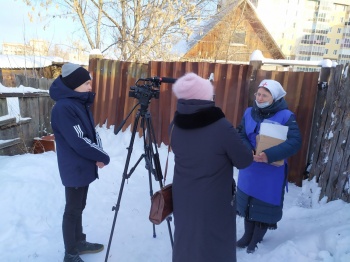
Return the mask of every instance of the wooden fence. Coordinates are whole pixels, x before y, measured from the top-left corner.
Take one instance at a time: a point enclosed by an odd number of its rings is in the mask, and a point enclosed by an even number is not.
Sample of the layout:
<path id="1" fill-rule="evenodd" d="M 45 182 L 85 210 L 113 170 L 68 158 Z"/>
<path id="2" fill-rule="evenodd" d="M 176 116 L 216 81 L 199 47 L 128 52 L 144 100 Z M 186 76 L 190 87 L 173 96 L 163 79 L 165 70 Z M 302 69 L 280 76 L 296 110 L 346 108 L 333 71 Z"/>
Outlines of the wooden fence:
<path id="1" fill-rule="evenodd" d="M 350 72 L 349 67 L 343 71 L 343 67 L 331 68 L 322 68 L 320 73 L 310 72 L 269 71 L 261 69 L 262 61 L 252 61 L 250 65 L 241 65 L 198 62 L 151 62 L 147 64 L 142 64 L 100 59 L 90 59 L 89 70 L 93 75 L 93 85 L 97 94 L 93 108 L 93 112 L 96 124 L 118 127 L 131 111 L 139 100 L 129 96 L 130 87 L 135 85 L 137 79 L 157 76 L 177 78 L 188 72 L 194 72 L 205 78 L 214 75 L 215 99 L 216 105 L 222 108 L 227 118 L 234 126 L 238 125 L 246 107 L 254 102 L 254 93 L 261 80 L 268 78 L 275 79 L 281 83 L 287 92 L 286 99 L 290 109 L 295 113 L 303 138 L 302 149 L 294 156 L 289 159 L 289 181 L 301 187 L 303 179 L 309 171 L 309 179 L 315 178 L 322 188 L 321 197 L 326 196 L 331 200 L 340 198 L 348 202 L 350 201 L 349 184 L 349 166 L 350 148 L 348 144 L 350 133 L 350 116 L 348 99 L 350 88 Z M 51 133 L 50 118 L 51 109 L 54 103 L 47 93 L 31 94 L 10 94 L 0 94 L 0 116 L 7 115 L 6 97 L 18 97 L 21 121 L 17 123 L 15 118 L 2 120 L 0 124 L 0 140 L 17 140 L 10 143 L 19 143 L 19 152 L 9 148 L 0 148 L 0 155 L 10 155 L 31 152 L 33 139 Z M 172 95 L 171 84 L 161 83 L 159 99 L 154 98 L 150 100 L 149 108 L 158 144 L 164 143 L 168 144 L 168 128 L 176 109 L 176 98 Z M 136 110 L 134 111 L 123 126 L 123 131 L 135 121 Z"/>
<path id="2" fill-rule="evenodd" d="M 204 78 L 208 78 L 213 72 L 214 76 L 213 82 L 215 89 L 215 102 L 217 106 L 221 107 L 227 118 L 234 126 L 238 125 L 245 109 L 254 99 L 253 94 L 262 79 L 270 78 L 279 81 L 287 91 L 286 99 L 290 109 L 296 114 L 298 123 L 303 137 L 302 149 L 289 160 L 289 181 L 301 186 L 308 160 L 308 155 L 315 103 L 316 103 L 319 72 L 306 72 L 272 71 L 260 70 L 261 62 L 254 62 L 249 65 L 224 64 L 203 62 L 151 62 L 147 64 L 142 64 L 94 58 L 89 61 L 89 70 L 93 75 L 93 85 L 97 94 L 93 109 L 96 124 L 100 125 L 107 124 L 107 128 L 114 125 L 116 129 L 137 103 L 137 99 L 129 97 L 130 86 L 134 86 L 136 80 L 153 76 L 179 78 L 187 72 L 195 72 Z M 160 94 L 159 99 L 151 98 L 149 108 L 158 144 L 163 143 L 168 144 L 168 128 L 176 109 L 176 97 L 172 95 L 171 84 L 162 83 L 160 87 Z M 134 122 L 136 109 L 128 119 L 123 127 L 123 131 Z"/>
<path id="3" fill-rule="evenodd" d="M 318 109 L 315 114 L 315 134 L 313 143 L 312 158 L 312 165 L 310 169 L 310 179 L 315 178 L 321 188 L 320 199 L 327 195 L 328 201 L 340 199 L 350 203 L 350 192 L 349 188 L 350 178 L 350 144 L 349 140 L 350 136 L 350 104 L 348 100 L 350 96 L 350 65 L 346 66 L 344 70 L 342 64 L 331 70 L 331 75 L 328 88 L 326 87 L 321 89 L 319 98 Z"/>
<path id="4" fill-rule="evenodd" d="M 54 103 L 54 101 L 50 98 L 48 93 L 7 93 L 1 94 L 0 92 L 0 116 L 5 116 L 9 113 L 6 101 L 6 98 L 18 98 L 19 114 L 20 119 L 17 121 L 15 116 L 0 121 L 0 140 L 9 141 L 9 144 L 0 144 L 0 155 L 13 155 L 33 152 L 33 141 L 35 137 L 40 137 L 52 133 L 50 120 L 51 109 Z"/>

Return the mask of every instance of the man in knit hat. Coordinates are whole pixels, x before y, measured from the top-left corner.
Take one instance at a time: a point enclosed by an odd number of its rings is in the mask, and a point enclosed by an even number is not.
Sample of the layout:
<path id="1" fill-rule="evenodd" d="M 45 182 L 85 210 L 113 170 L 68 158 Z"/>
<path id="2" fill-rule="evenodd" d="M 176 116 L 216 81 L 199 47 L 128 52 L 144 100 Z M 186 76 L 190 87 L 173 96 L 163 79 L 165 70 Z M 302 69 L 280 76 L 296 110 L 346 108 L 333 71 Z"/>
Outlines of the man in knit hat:
<path id="1" fill-rule="evenodd" d="M 65 187 L 65 195 L 66 203 L 63 217 L 62 228 L 65 251 L 64 262 L 83 262 L 79 255 L 87 253 L 94 253 L 102 251 L 104 247 L 102 244 L 90 243 L 86 241 L 86 236 L 83 232 L 82 223 L 82 214 L 86 204 L 88 190 L 89 184 L 98 178 L 98 168 L 102 168 L 109 163 L 110 159 L 107 153 L 103 150 L 101 141 L 98 134 L 94 128 L 95 126 L 90 108 L 94 100 L 95 95 L 92 91 L 91 80 L 91 76 L 87 70 L 77 64 L 67 63 L 62 66 L 62 73 L 52 84 L 49 91 L 51 98 L 56 101 L 51 113 L 51 124 L 55 137 L 58 165 L 60 175 L 62 183 Z"/>

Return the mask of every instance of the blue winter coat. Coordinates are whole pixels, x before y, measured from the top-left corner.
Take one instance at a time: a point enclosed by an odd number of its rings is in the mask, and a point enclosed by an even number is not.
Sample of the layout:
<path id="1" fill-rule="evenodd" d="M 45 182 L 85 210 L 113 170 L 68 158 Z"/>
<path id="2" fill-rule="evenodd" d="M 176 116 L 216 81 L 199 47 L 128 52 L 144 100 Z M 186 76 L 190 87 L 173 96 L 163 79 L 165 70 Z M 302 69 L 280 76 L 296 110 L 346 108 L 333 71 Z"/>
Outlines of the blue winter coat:
<path id="1" fill-rule="evenodd" d="M 51 114 L 51 124 L 55 137 L 58 165 L 61 178 L 63 185 L 67 187 L 82 187 L 88 185 L 98 177 L 96 162 L 102 162 L 107 165 L 110 159 L 107 153 L 103 150 L 101 141 L 98 134 L 95 130 L 95 125 L 90 108 L 96 94 L 92 92 L 77 92 L 69 88 L 63 83 L 59 76 L 50 87 L 49 92 L 52 99 L 56 101 Z"/>
<path id="2" fill-rule="evenodd" d="M 236 262 L 235 244 L 236 240 L 236 211 L 234 197 L 235 183 L 233 177 L 233 167 L 242 168 L 246 167 L 251 163 L 253 158 L 251 152 L 243 143 L 234 127 L 229 123 L 220 109 L 211 101 L 179 99 L 175 116 L 171 143 L 175 158 L 173 185 L 173 201 L 175 230 L 174 235 L 173 262 Z"/>
<path id="3" fill-rule="evenodd" d="M 264 151 L 268 159 L 268 164 L 253 162 L 250 166 L 240 171 L 238 179 L 237 210 L 239 214 L 246 217 L 251 220 L 272 224 L 277 222 L 282 218 L 283 199 L 287 176 L 287 160 L 284 166 L 277 167 L 269 164 L 278 160 L 285 159 L 295 154 L 301 148 L 301 135 L 293 113 L 289 111 L 285 100 L 282 98 L 266 108 L 261 109 L 256 106 L 247 109 L 238 130 L 241 137 L 246 144 L 251 150 L 255 150 L 256 144 L 256 136 L 259 132 L 261 123 L 266 119 L 272 120 L 289 127 L 286 141 L 277 146 L 272 147 Z"/>

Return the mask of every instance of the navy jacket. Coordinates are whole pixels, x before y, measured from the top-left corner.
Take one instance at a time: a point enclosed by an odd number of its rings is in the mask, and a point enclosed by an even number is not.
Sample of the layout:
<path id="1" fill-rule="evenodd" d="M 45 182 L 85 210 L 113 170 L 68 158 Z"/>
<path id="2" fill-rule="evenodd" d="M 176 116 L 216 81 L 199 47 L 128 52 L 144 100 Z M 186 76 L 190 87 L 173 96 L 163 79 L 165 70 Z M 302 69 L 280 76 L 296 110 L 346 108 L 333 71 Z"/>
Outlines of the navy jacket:
<path id="1" fill-rule="evenodd" d="M 235 244 L 236 240 L 236 210 L 234 198 L 235 182 L 233 178 L 233 167 L 242 168 L 249 166 L 253 159 L 251 151 L 244 145 L 234 127 L 225 117 L 220 108 L 216 107 L 213 101 L 179 99 L 174 119 L 174 127 L 172 133 L 171 144 L 175 157 L 175 162 L 173 184 L 173 212 L 175 229 L 174 233 L 173 262 L 187 262 L 191 261 L 210 262 L 236 262 Z"/>
<path id="2" fill-rule="evenodd" d="M 101 162 L 108 164 L 110 159 L 107 153 L 103 150 L 101 141 L 95 129 L 95 125 L 90 108 L 96 94 L 92 92 L 77 92 L 69 88 L 62 82 L 61 77 L 58 77 L 51 86 L 49 92 L 52 99 L 56 101 L 51 114 L 51 124 L 55 137 L 58 165 L 62 182 L 65 187 L 80 187 L 88 185 L 98 177 L 96 162 Z"/>

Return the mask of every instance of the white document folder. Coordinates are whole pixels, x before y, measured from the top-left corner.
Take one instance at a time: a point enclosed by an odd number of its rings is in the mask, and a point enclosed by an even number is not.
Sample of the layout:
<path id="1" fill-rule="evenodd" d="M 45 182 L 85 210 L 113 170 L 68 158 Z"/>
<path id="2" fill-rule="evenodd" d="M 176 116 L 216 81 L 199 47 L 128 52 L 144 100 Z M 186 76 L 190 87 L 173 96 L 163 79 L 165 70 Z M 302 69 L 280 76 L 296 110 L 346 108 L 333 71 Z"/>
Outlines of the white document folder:
<path id="1" fill-rule="evenodd" d="M 262 122 L 260 128 L 260 135 L 270 136 L 271 137 L 283 140 L 285 140 L 287 139 L 288 127 L 275 122 Z"/>

